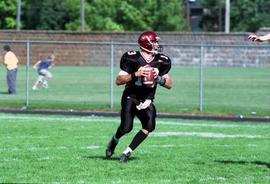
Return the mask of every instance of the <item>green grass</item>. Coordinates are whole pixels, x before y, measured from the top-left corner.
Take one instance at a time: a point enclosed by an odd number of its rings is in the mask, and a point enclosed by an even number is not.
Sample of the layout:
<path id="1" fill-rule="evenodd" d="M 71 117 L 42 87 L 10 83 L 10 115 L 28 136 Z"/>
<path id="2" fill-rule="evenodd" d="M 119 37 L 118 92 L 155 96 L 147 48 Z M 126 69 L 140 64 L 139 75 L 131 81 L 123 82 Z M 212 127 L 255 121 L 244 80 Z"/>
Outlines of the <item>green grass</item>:
<path id="1" fill-rule="evenodd" d="M 29 109 L 61 109 L 92 110 L 119 111 L 120 105 L 120 99 L 124 86 L 117 86 L 113 83 L 113 109 L 109 109 L 110 99 L 110 82 L 109 67 L 80 66 L 57 66 L 51 70 L 54 76 L 49 83 L 49 89 L 41 89 L 32 92 L 31 88 L 37 76 L 36 71 L 31 69 L 29 75 L 30 80 L 29 105 Z M 270 115 L 270 68 L 204 68 L 203 113 L 211 114 L 237 114 L 250 115 L 253 111 L 258 115 Z M 173 79 L 174 87 L 170 90 L 159 87 L 157 93 L 155 102 L 159 111 L 164 112 L 189 113 L 199 113 L 199 68 L 173 67 L 170 73 Z M 15 96 L 0 94 L 0 108 L 12 107 L 15 108 L 21 108 L 25 103 L 26 95 L 26 75 L 24 66 L 20 66 L 18 74 L 18 94 Z M 0 81 L 2 85 L 0 92 L 5 92 L 5 71 L 1 71 Z M 116 66 L 114 72 L 113 81 L 119 70 Z"/>
<path id="2" fill-rule="evenodd" d="M 140 123 L 136 120 L 132 132 L 121 139 L 115 154 L 111 160 L 104 160 L 104 151 L 107 143 L 118 126 L 119 118 L 99 117 L 79 117 L 65 116 L 2 114 L 0 116 L 0 172 L 0 183 L 77 183 L 124 184 L 128 183 L 135 184 L 139 183 L 156 184 L 173 184 L 177 183 L 208 184 L 224 183 L 229 184 L 267 184 L 270 180 L 270 143 L 270 124 L 261 122 L 240 122 L 198 121 L 175 119 L 157 119 L 157 128 L 132 155 L 131 160 L 127 163 L 119 163 L 118 158 L 140 127 Z M 165 134 L 170 135 L 161 137 Z"/>

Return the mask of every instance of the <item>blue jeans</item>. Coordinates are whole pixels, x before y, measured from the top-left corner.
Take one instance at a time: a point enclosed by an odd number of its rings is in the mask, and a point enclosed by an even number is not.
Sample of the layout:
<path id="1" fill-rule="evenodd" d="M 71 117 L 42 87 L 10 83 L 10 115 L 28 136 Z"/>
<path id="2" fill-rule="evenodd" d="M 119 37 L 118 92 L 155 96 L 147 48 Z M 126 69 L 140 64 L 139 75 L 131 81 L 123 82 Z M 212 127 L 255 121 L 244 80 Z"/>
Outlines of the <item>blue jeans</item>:
<path id="1" fill-rule="evenodd" d="M 16 82 L 17 72 L 17 68 L 11 70 L 7 70 L 7 77 L 8 93 L 11 94 L 16 94 Z"/>

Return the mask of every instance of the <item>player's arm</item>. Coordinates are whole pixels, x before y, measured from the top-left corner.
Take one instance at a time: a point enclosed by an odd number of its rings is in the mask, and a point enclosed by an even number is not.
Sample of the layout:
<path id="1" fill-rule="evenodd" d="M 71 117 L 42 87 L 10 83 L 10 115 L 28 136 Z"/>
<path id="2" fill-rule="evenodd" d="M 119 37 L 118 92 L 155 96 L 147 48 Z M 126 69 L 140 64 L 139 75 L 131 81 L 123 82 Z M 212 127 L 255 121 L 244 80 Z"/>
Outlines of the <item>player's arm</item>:
<path id="1" fill-rule="evenodd" d="M 160 55 L 161 59 L 163 59 L 163 64 L 159 70 L 157 69 L 155 69 L 155 72 L 157 76 L 156 81 L 158 84 L 168 89 L 171 89 L 173 85 L 172 80 L 169 74 L 167 73 L 170 71 L 171 67 L 171 61 L 169 57 L 165 55 L 161 54 L 163 55 Z"/>
<path id="2" fill-rule="evenodd" d="M 50 69 L 54 66 L 55 66 L 55 63 L 49 63 L 51 64 L 47 67 Z"/>
<path id="3" fill-rule="evenodd" d="M 250 35 L 249 36 L 248 38 L 252 41 L 256 41 L 261 42 L 265 41 L 270 40 L 270 33 L 268 34 L 267 34 L 263 36 L 258 36 L 254 34 Z"/>
<path id="4" fill-rule="evenodd" d="M 115 84 L 116 83 L 117 85 L 121 85 L 126 83 L 132 80 L 132 76 L 133 78 L 132 74 L 128 74 L 127 72 L 121 70 L 116 78 Z"/>
<path id="5" fill-rule="evenodd" d="M 270 40 L 270 32 L 269 34 L 262 36 L 259 37 L 260 40 L 265 41 Z"/>
<path id="6" fill-rule="evenodd" d="M 40 60 L 36 62 L 33 66 L 34 69 L 36 69 L 39 64 L 40 64 L 41 60 Z"/>
<path id="7" fill-rule="evenodd" d="M 135 72 L 130 74 L 125 71 L 121 70 L 116 78 L 115 84 L 116 83 L 118 85 L 126 84 L 128 82 L 134 79 L 135 78 L 143 76 L 145 76 L 149 73 L 147 72 L 149 71 L 145 70 L 145 67 L 141 67 Z"/>
<path id="8" fill-rule="evenodd" d="M 171 89 L 173 85 L 172 80 L 169 74 L 166 74 L 162 76 L 158 76 L 156 80 L 158 84 L 159 84 L 164 87 L 168 89 Z"/>

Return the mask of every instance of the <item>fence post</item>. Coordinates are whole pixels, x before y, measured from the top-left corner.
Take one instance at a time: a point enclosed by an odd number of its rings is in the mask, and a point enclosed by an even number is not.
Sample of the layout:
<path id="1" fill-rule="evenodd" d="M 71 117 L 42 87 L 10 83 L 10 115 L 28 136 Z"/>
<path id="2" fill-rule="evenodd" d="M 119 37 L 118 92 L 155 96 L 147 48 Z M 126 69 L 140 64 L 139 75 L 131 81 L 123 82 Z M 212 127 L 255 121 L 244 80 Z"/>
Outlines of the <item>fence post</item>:
<path id="1" fill-rule="evenodd" d="M 200 51 L 200 112 L 203 112 L 203 77 L 204 61 L 204 46 L 205 45 L 201 44 Z"/>
<path id="2" fill-rule="evenodd" d="M 26 89 L 25 93 L 26 97 L 25 95 L 25 106 L 20 109 L 22 110 L 26 110 L 28 108 L 29 104 L 29 67 L 30 63 L 29 65 L 30 61 L 30 44 L 29 40 L 27 40 L 26 45 L 26 82 L 25 91 Z"/>
<path id="3" fill-rule="evenodd" d="M 113 90 L 114 84 L 114 78 L 113 80 L 114 72 L 114 44 L 112 41 L 110 45 L 111 46 L 110 49 L 110 107 L 111 111 L 113 109 L 114 97 L 113 92 L 114 94 L 114 88 Z"/>

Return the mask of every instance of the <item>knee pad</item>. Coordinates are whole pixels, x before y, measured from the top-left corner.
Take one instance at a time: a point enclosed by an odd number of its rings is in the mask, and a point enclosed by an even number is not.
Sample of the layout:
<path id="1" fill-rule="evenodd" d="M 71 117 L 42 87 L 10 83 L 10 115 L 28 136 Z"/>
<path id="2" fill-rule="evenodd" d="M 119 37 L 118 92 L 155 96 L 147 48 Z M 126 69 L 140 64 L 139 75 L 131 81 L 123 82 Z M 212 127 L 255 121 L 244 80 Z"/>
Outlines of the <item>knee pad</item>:
<path id="1" fill-rule="evenodd" d="M 131 132 L 132 128 L 134 127 L 131 126 L 121 126 L 120 129 L 122 133 L 126 134 L 130 132 Z"/>
<path id="2" fill-rule="evenodd" d="M 155 129 L 155 127 L 149 127 L 146 129 L 149 133 L 154 131 Z"/>
<path id="3" fill-rule="evenodd" d="M 149 133 L 154 131 L 155 129 L 155 122 L 151 122 L 153 123 L 148 123 L 147 125 L 143 126 L 143 129 L 147 130 Z"/>

